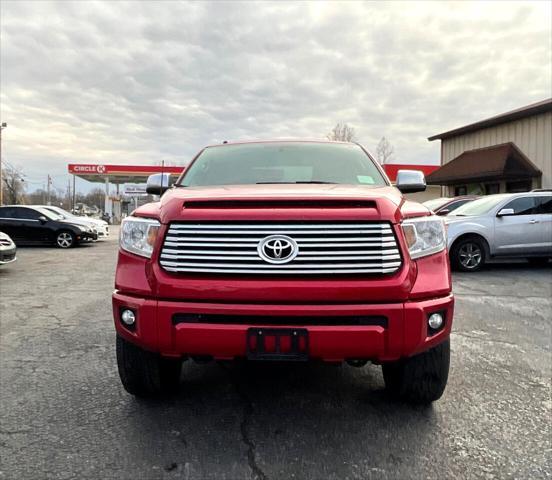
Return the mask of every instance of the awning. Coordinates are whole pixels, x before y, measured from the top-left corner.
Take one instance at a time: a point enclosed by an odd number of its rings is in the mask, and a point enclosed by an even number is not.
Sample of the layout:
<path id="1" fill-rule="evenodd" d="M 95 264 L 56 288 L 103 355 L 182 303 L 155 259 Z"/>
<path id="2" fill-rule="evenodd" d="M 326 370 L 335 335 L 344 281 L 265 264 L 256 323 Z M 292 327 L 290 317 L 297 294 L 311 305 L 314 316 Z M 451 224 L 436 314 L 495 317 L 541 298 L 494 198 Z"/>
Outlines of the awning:
<path id="1" fill-rule="evenodd" d="M 177 178 L 183 171 L 185 167 L 180 166 L 124 165 L 100 164 L 68 164 L 68 173 L 72 174 L 91 182 L 98 182 L 105 183 L 106 179 L 111 183 L 119 184 L 128 183 L 146 183 L 148 176 L 157 173 L 167 173 Z"/>
<path id="2" fill-rule="evenodd" d="M 514 143 L 507 143 L 484 148 L 466 151 L 426 177 L 426 183 L 434 185 L 449 185 L 463 183 L 475 183 L 485 181 L 491 181 L 527 179 L 542 176 L 541 172 Z"/>

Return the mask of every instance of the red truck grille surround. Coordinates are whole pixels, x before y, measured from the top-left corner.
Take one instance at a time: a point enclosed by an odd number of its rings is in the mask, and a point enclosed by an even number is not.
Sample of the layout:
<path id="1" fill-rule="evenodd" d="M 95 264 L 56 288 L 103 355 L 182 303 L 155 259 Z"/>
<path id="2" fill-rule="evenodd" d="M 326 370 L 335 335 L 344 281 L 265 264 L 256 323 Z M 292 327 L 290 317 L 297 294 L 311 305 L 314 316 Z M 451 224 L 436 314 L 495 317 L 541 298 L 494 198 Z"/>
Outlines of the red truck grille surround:
<path id="1" fill-rule="evenodd" d="M 172 316 L 172 322 L 174 326 L 181 323 L 234 324 L 257 325 L 316 325 L 335 326 L 340 325 L 363 326 L 380 326 L 384 328 L 388 328 L 388 321 L 387 317 L 381 316 L 365 316 L 361 315 L 347 316 L 283 316 L 251 315 L 233 315 L 211 314 L 181 313 L 177 313 Z"/>
<path id="2" fill-rule="evenodd" d="M 391 224 L 387 222 L 355 222 L 342 222 L 309 223 L 301 222 L 174 222 L 169 226 L 160 255 L 160 264 L 167 272 L 186 273 L 290 275 L 351 274 L 392 274 L 401 267 L 401 255 Z"/>

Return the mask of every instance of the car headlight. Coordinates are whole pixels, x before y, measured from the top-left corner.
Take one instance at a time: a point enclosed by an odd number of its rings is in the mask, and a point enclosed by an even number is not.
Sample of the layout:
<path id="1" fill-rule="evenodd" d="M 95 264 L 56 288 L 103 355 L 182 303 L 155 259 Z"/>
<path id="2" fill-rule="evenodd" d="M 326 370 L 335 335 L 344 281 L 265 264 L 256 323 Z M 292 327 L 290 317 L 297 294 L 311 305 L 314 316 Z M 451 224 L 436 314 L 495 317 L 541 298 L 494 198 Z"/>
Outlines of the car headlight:
<path id="1" fill-rule="evenodd" d="M 135 217 L 126 217 L 122 222 L 120 233 L 120 247 L 124 250 L 144 257 L 151 258 L 154 246 L 160 226 L 158 220 Z"/>
<path id="2" fill-rule="evenodd" d="M 446 246 L 446 232 L 442 218 L 434 216 L 409 219 L 402 222 L 402 227 L 411 258 L 415 259 L 433 254 L 442 251 Z"/>

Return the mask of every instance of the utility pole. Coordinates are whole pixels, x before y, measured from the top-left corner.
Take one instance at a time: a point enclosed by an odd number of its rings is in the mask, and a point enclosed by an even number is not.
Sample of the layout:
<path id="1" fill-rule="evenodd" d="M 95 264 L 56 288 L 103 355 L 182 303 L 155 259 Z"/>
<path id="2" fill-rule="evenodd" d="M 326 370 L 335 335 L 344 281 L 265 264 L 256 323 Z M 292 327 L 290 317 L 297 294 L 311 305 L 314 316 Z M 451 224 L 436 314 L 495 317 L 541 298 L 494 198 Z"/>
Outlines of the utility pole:
<path id="1" fill-rule="evenodd" d="M 47 180 L 47 205 L 51 205 L 50 196 L 50 192 L 51 178 L 49 174 L 48 173 Z"/>
<path id="2" fill-rule="evenodd" d="M 0 126 L 0 206 L 3 205 L 3 187 L 2 166 L 2 147 L 1 149 L 2 141 L 2 130 L 6 128 L 7 127 L 7 123 L 3 122 Z"/>
<path id="3" fill-rule="evenodd" d="M 75 180 L 75 176 L 73 173 L 73 184 L 72 197 L 71 208 L 71 212 L 74 213 L 76 197 L 76 187 Z"/>

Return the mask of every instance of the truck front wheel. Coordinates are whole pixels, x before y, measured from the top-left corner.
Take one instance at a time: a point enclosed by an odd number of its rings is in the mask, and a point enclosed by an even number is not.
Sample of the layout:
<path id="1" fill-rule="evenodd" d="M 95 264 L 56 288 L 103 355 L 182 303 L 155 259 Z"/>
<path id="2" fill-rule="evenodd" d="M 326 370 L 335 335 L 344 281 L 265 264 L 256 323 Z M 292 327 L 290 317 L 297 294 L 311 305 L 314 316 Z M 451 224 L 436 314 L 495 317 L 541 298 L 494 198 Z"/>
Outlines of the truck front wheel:
<path id="1" fill-rule="evenodd" d="M 442 395 L 447 383 L 450 359 L 450 339 L 427 351 L 409 358 L 383 364 L 382 369 L 386 388 L 393 397 L 419 404 L 427 404 L 439 399 Z"/>
<path id="2" fill-rule="evenodd" d="M 140 397 L 154 396 L 163 393 L 176 390 L 179 384 L 180 378 L 182 361 L 179 359 L 166 359 L 155 353 L 143 350 L 135 345 L 125 340 L 121 337 L 117 335 L 116 342 L 116 352 L 119 375 L 124 388 L 128 393 Z"/>

